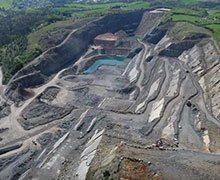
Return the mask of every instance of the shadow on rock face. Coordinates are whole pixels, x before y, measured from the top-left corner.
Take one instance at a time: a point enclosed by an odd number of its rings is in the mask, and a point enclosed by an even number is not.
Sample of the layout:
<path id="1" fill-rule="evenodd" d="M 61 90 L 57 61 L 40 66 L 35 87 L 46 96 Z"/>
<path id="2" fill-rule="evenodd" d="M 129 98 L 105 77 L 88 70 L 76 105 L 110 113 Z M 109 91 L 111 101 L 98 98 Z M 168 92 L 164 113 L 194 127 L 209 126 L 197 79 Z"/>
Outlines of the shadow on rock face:
<path id="1" fill-rule="evenodd" d="M 24 99 L 28 99 L 34 96 L 35 93 L 33 91 L 24 89 L 23 88 L 19 88 L 18 91 L 18 92 Z"/>
<path id="2" fill-rule="evenodd" d="M 21 86 L 17 87 L 17 89 L 13 92 L 12 97 L 11 95 L 13 101 L 17 103 L 17 106 L 23 101 L 27 100 L 33 97 L 35 94 L 32 90 L 23 88 Z M 14 97 L 16 98 L 13 98 Z"/>

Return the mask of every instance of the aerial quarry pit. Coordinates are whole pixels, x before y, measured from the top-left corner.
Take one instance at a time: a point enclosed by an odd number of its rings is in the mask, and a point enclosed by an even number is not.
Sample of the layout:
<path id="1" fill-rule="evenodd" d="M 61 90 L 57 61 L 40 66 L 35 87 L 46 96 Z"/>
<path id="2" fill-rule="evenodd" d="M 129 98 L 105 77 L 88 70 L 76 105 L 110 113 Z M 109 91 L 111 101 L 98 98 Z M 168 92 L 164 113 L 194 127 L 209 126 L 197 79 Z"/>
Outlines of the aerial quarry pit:
<path id="1" fill-rule="evenodd" d="M 168 9 L 157 9 L 153 10 L 141 10 L 107 15 L 92 21 L 81 27 L 72 31 L 61 44 L 49 49 L 14 75 L 7 85 L 1 86 L 0 137 L 0 180 L 17 179 L 52 180 L 56 179 L 63 180 L 69 179 L 74 180 L 111 180 L 134 180 L 159 179 L 197 180 L 220 179 L 220 51 L 212 37 L 202 33 L 180 38 L 174 38 L 171 34 L 176 25 L 172 23 L 161 24 L 161 20 Z"/>

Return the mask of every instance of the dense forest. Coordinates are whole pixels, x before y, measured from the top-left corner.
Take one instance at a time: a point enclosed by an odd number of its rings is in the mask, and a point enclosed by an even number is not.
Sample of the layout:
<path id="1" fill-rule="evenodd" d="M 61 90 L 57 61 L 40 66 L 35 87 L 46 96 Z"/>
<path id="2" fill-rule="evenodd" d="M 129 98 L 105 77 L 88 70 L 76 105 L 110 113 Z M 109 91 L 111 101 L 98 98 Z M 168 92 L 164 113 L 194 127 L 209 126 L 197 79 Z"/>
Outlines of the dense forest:
<path id="1" fill-rule="evenodd" d="M 52 8 L 44 8 L 46 9 L 30 10 L 20 10 L 22 11 L 6 10 L 8 11 L 2 9 L 0 15 L 0 63 L 2 67 L 4 75 L 4 82 L 7 82 L 13 74 L 14 74 L 26 64 L 37 56 L 42 52 L 39 48 L 32 49 L 28 51 L 27 48 L 27 35 L 33 31 L 41 26 L 50 24 L 55 22 L 59 20 L 63 20 L 64 18 L 63 16 L 59 15 L 52 10 Z"/>

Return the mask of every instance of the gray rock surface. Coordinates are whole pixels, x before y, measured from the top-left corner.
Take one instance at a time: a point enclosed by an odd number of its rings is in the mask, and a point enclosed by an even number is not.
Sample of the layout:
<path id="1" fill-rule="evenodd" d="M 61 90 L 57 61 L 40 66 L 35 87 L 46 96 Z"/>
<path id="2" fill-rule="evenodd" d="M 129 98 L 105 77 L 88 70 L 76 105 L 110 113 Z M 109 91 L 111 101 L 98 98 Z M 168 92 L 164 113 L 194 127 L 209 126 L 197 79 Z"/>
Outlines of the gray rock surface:
<path id="1" fill-rule="evenodd" d="M 212 38 L 203 36 L 189 37 L 180 42 L 169 37 L 169 32 L 173 27 L 168 25 L 161 36 L 161 27 L 157 27 L 164 12 L 160 10 L 145 12 L 142 19 L 143 11 L 108 16 L 92 22 L 71 34 L 63 44 L 48 51 L 18 73 L 9 83 L 6 95 L 13 100 L 19 99 L 19 103 L 8 102 L 11 111 L 0 119 L 0 178 L 5 179 L 80 179 L 147 179 L 182 179 L 186 180 L 203 179 L 220 179 L 220 154 L 219 83 L 219 50 Z M 131 50 L 131 56 L 126 57 L 121 65 L 102 65 L 93 73 L 87 74 L 83 71 L 91 66 L 100 55 L 96 47 L 92 46 L 92 40 L 96 35 L 107 31 L 116 32 L 120 30 L 127 31 L 131 35 L 126 37 L 127 41 L 135 43 Z M 25 77 L 37 71 L 45 81 L 38 84 L 27 84 Z M 150 17 L 155 18 L 155 21 L 149 21 Z M 19 82 L 19 89 L 15 85 Z"/>

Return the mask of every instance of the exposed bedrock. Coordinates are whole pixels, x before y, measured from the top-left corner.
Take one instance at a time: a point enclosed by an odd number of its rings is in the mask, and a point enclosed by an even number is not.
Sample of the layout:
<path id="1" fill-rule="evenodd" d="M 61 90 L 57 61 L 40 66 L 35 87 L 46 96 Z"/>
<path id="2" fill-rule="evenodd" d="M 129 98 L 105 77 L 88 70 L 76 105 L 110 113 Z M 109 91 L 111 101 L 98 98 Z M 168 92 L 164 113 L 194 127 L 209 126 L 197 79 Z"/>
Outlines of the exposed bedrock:
<path id="1" fill-rule="evenodd" d="M 10 105 L 9 104 L 5 102 L 1 102 L 0 107 L 0 119 L 1 119 L 7 116 L 11 113 Z"/>
<path id="2" fill-rule="evenodd" d="M 68 105 L 65 107 L 61 107 L 49 105 L 45 103 L 41 102 L 34 102 L 30 107 L 24 110 L 24 112 L 22 112 L 22 116 L 19 120 L 20 124 L 22 125 L 24 129 L 28 130 L 37 126 L 49 123 L 49 122 L 63 118 L 69 114 L 72 110 L 73 109 L 72 107 L 68 107 Z"/>
<path id="3" fill-rule="evenodd" d="M 138 29 L 139 36 L 128 36 L 123 31 L 118 32 L 119 28 L 131 33 L 126 23 L 140 22 L 139 18 L 130 15 L 136 13 L 139 17 L 143 12 L 128 13 L 129 21 L 123 14 L 108 16 L 90 23 L 72 34 L 66 42 L 39 57 L 39 65 L 36 61 L 22 70 L 17 76 L 22 73 L 30 75 L 31 68 L 43 68 L 43 63 L 50 67 L 48 72 L 44 69 L 36 71 L 44 81 L 43 85 L 31 88 L 26 80 L 16 85 L 18 79 L 22 79 L 24 77 L 13 78 L 16 91 L 7 90 L 15 93 L 15 100 L 18 94 L 22 94 L 23 102 L 16 106 L 17 103 L 7 104 L 2 104 L 2 118 L 0 122 L 0 177 L 4 179 L 67 179 L 76 180 L 95 179 L 99 180 L 110 179 L 182 179 L 186 180 L 203 179 L 219 179 L 220 163 L 220 123 L 219 119 L 220 99 L 220 70 L 219 51 L 213 39 L 200 33 L 178 39 L 172 38 L 169 34 L 171 26 L 157 26 L 161 15 L 156 11 L 152 11 L 153 15 L 146 13 L 150 17 L 155 18 L 155 22 L 150 18 L 143 17 Z M 94 45 L 91 38 L 108 30 L 104 28 L 118 23 L 119 27 L 111 27 L 112 34 L 123 36 L 123 44 L 117 43 L 113 47 L 128 47 L 124 42 L 128 43 L 130 48 L 129 56 L 121 59 L 115 53 L 113 61 L 117 64 L 112 64 L 112 56 L 99 52 L 106 47 Z M 79 44 L 80 49 L 73 44 L 86 40 L 83 45 Z M 173 51 L 163 55 L 158 54 L 164 50 Z M 12 109 L 6 116 L 3 111 L 8 108 Z M 91 71 L 87 72 L 95 63 L 99 64 Z M 137 26 L 133 24 L 129 27 L 134 31 Z M 55 64 L 57 60 L 59 67 Z M 123 20 L 127 22 L 117 22 Z"/>
<path id="4" fill-rule="evenodd" d="M 0 148 L 0 155 L 4 154 L 10 151 L 20 148 L 22 145 L 23 144 L 18 144 L 8 147 Z"/>
<path id="5" fill-rule="evenodd" d="M 31 87 L 42 84 L 46 80 L 52 75 L 68 65 L 69 64 L 73 64 L 87 49 L 92 40 L 99 34 L 110 32 L 114 33 L 120 30 L 123 30 L 129 34 L 133 34 L 140 22 L 144 11 L 136 11 L 125 13 L 108 15 L 104 17 L 90 23 L 74 31 L 59 45 L 55 47 L 50 49 L 41 55 L 28 65 L 21 70 L 16 74 L 14 76 L 9 83 L 5 92 L 5 95 L 10 97 L 10 91 L 15 90 L 19 83 L 23 88 Z M 41 77 L 43 78 L 34 78 L 35 76 Z"/>
<path id="6" fill-rule="evenodd" d="M 21 151 L 21 152 L 11 155 L 5 157 L 0 159 L 0 166 L 1 172 L 0 170 L 1 178 L 2 179 L 19 179 L 20 175 L 29 169 L 32 168 L 34 163 L 33 162 L 38 152 L 37 148 L 31 148 L 33 149 L 27 148 L 26 148 Z M 11 173 L 6 173 L 6 172 L 10 172 Z"/>
<path id="7" fill-rule="evenodd" d="M 159 25 L 161 21 L 162 16 L 163 18 L 164 12 L 162 11 L 148 11 L 146 12 L 145 12 L 141 21 L 137 29 L 137 30 L 136 34 L 142 38 L 143 38 L 147 35 L 151 33 L 153 29 Z"/>
<path id="8" fill-rule="evenodd" d="M 116 138 L 111 138 L 106 135 L 104 135 L 99 146 L 97 151 L 100 152 L 99 150 L 102 149 L 102 153 L 97 153 L 92 162 L 88 172 L 87 179 L 96 179 L 94 180 L 110 178 L 111 179 L 145 179 L 153 180 L 170 179 L 178 179 L 182 180 L 185 179 L 189 180 L 212 179 L 219 179 L 220 177 L 218 173 L 215 173 L 220 169 L 215 165 L 219 163 L 219 155 L 209 155 L 202 153 L 198 153 L 190 151 L 177 151 L 173 150 L 169 151 L 164 151 L 154 148 L 156 149 L 140 146 L 131 145 L 121 142 L 115 143 Z M 113 139 L 114 143 L 118 145 L 116 146 L 112 143 L 112 139 Z M 204 170 L 208 167 L 209 171 Z M 102 148 L 108 146 L 104 149 Z M 209 168 L 210 166 L 214 168 Z"/>
<path id="9" fill-rule="evenodd" d="M 137 48 L 133 50 L 132 50 L 127 57 L 128 58 L 133 59 L 131 58 L 135 58 L 133 57 L 138 54 L 142 49 L 143 48 Z"/>
<path id="10" fill-rule="evenodd" d="M 153 29 L 151 33 L 146 35 L 143 40 L 149 43 L 156 44 L 165 36 L 168 30 L 172 25 L 167 23 L 166 25 L 162 25 Z"/>
<path id="11" fill-rule="evenodd" d="M 170 36 L 168 30 L 172 28 L 175 28 L 173 24 L 168 24 L 161 26 L 156 29 L 149 35 L 145 37 L 145 40 L 150 43 L 157 44 L 161 39 L 161 42 L 166 44 L 165 48 L 160 51 L 159 54 L 160 56 L 175 57 L 179 57 L 183 52 L 188 50 L 192 48 L 204 39 L 206 39 L 210 38 L 210 36 L 206 34 L 202 33 L 199 33 L 199 32 L 192 35 L 187 35 L 181 39 L 180 38 L 177 42 L 173 37 L 168 37 Z M 167 37 L 165 37 L 166 33 L 168 34 L 167 35 Z"/>
<path id="12" fill-rule="evenodd" d="M 189 69 L 193 74 L 195 78 L 198 82 L 203 92 L 204 99 L 207 107 L 213 114 L 216 118 L 220 119 L 220 111 L 219 113 L 220 105 L 220 90 L 219 92 L 220 84 L 219 78 L 220 76 L 220 70 L 219 72 L 220 64 L 220 59 L 218 47 L 217 48 L 212 40 L 206 40 L 201 42 L 195 46 L 191 49 L 185 52 L 180 56 L 179 57 L 180 60 L 184 62 Z"/>
<path id="13" fill-rule="evenodd" d="M 196 40 L 184 40 L 184 41 L 176 43 L 171 44 L 169 47 L 163 50 L 158 54 L 161 56 L 176 57 L 177 57 L 181 55 L 184 51 L 188 50 L 194 46 L 194 45 L 200 41 Z"/>
<path id="14" fill-rule="evenodd" d="M 54 100 L 59 92 L 60 92 L 60 88 L 56 87 L 48 87 L 42 94 L 41 93 L 39 97 L 38 97 L 40 100 L 45 102 L 46 101 L 50 102 Z"/>

